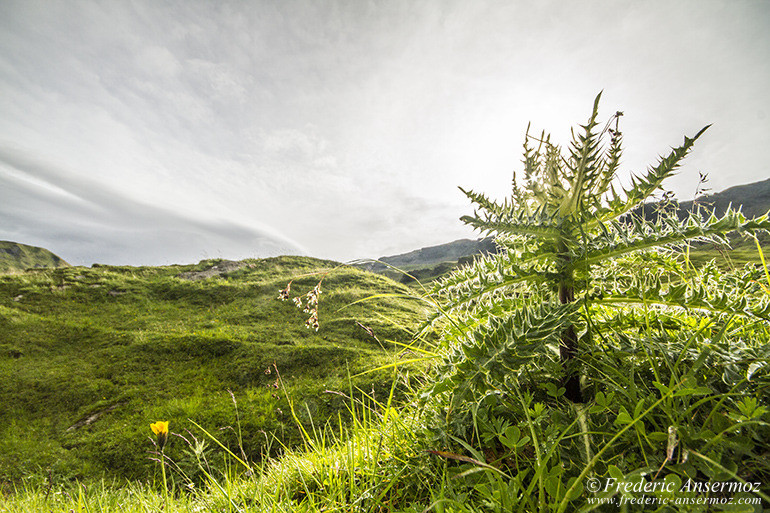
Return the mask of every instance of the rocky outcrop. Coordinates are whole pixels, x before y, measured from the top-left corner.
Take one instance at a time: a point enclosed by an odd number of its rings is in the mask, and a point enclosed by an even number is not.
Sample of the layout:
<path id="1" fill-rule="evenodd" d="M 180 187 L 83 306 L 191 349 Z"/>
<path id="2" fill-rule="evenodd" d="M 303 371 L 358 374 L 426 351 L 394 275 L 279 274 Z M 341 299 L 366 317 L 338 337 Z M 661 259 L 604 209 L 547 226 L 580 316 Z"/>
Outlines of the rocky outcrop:
<path id="1" fill-rule="evenodd" d="M 224 260 L 207 269 L 200 271 L 194 271 L 184 272 L 178 275 L 177 278 L 194 281 L 207 279 L 220 276 L 227 273 L 240 269 L 248 265 L 244 262 L 240 262 L 234 261 Z"/>

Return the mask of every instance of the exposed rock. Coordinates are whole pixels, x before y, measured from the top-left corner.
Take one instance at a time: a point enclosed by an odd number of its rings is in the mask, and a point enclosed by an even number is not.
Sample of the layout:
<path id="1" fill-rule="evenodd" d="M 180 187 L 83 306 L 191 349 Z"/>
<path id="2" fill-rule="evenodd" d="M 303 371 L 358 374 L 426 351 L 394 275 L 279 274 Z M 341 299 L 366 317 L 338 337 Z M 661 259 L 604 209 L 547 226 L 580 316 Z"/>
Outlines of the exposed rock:
<path id="1" fill-rule="evenodd" d="M 117 403 L 95 413 L 77 422 L 65 430 L 68 431 L 72 431 L 91 424 L 97 420 L 103 415 L 112 411 L 125 403 Z"/>
<path id="2" fill-rule="evenodd" d="M 18 246 L 12 246 L 10 247 L 0 247 L 0 253 L 4 253 L 15 257 L 20 256 L 22 252 L 20 247 Z"/>
<path id="3" fill-rule="evenodd" d="M 178 278 L 188 280 L 195 281 L 202 280 L 223 275 L 223 274 L 243 268 L 247 265 L 245 262 L 240 262 L 234 261 L 224 260 L 219 263 L 203 271 L 194 271 L 184 272 L 178 275 Z"/>

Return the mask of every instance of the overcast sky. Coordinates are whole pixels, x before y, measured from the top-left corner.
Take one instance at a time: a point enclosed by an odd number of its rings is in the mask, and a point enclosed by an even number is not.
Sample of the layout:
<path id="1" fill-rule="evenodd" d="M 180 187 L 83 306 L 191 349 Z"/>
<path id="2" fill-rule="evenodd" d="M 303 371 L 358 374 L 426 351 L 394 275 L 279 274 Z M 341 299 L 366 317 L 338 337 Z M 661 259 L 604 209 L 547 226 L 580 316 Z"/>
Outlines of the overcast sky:
<path id="1" fill-rule="evenodd" d="M 566 144 L 571 126 L 587 121 L 595 95 L 603 89 L 600 115 L 604 120 L 620 109 L 626 147 L 621 183 L 707 124 L 712 123 L 679 174 L 666 185 L 682 199 L 692 199 L 699 171 L 709 173 L 713 190 L 770 178 L 770 34 L 770 1 L 394 1 L 124 1 L 102 2 L 0 0 L 0 239 L 47 247 L 72 264 L 170 264 L 217 257 L 234 259 L 292 253 L 344 260 L 393 254 L 476 235 L 457 220 L 472 209 L 457 187 L 471 188 L 501 198 L 508 194 L 512 170 L 521 169 L 521 143 L 528 122 Z"/>

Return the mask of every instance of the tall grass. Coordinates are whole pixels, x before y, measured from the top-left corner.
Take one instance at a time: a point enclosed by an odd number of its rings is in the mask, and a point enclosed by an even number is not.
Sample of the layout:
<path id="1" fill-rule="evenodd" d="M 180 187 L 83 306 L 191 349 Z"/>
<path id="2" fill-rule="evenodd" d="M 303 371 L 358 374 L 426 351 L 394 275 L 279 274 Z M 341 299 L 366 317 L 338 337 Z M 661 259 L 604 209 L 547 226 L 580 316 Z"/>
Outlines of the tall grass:
<path id="1" fill-rule="evenodd" d="M 419 417 L 413 408 L 397 408 L 393 401 L 395 384 L 385 402 L 380 402 L 370 394 L 359 390 L 344 395 L 349 419 L 339 418 L 319 424 L 309 414 L 304 424 L 297 411 L 293 416 L 303 434 L 303 448 L 280 447 L 280 457 L 267 456 L 256 462 L 243 458 L 242 447 L 229 447 L 210 432 L 197 425 L 197 433 L 188 432 L 182 436 L 195 456 L 203 480 L 195 480 L 174 461 L 168 458 L 171 492 L 168 511 L 221 511 L 234 512 L 257 511 L 400 511 L 418 501 L 429 500 L 435 472 L 434 463 L 424 458 L 424 446 L 420 436 Z M 140 482 L 110 483 L 102 481 L 95 485 L 71 484 L 29 483 L 13 490 L 2 507 L 11 512 L 33 511 L 79 512 L 162 511 L 165 498 L 161 483 L 145 484 Z M 216 465 L 208 460 L 206 445 L 217 445 L 223 449 L 223 460 Z M 270 443 L 280 445 L 280 441 L 274 437 Z"/>

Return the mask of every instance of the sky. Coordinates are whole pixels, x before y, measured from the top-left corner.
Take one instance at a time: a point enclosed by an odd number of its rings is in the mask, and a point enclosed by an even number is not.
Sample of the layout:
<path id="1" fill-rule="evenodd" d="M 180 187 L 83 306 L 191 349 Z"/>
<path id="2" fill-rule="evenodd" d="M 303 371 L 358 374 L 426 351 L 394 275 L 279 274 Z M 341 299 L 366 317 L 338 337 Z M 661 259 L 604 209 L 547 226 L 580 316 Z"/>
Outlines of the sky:
<path id="1" fill-rule="evenodd" d="M 512 172 L 521 169 L 521 148 L 528 123 L 567 146 L 571 128 L 587 120 L 595 97 L 601 90 L 600 119 L 621 111 L 625 150 L 618 182 L 624 184 L 705 125 L 712 124 L 667 188 L 683 200 L 692 199 L 700 172 L 708 173 L 713 191 L 769 178 L 770 124 L 770 2 L 756 0 L 630 1 L 400 0 L 104 1 L 0 0 L 0 239 L 45 247 L 73 264 L 165 265 L 214 258 L 237 259 L 295 253 L 344 261 L 390 255 L 458 239 L 480 237 L 458 220 L 474 210 L 458 186 L 502 199 L 509 194 Z"/>

